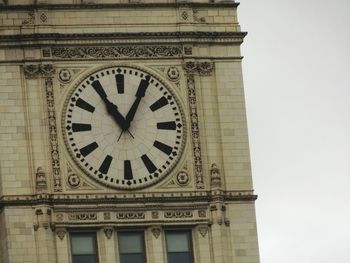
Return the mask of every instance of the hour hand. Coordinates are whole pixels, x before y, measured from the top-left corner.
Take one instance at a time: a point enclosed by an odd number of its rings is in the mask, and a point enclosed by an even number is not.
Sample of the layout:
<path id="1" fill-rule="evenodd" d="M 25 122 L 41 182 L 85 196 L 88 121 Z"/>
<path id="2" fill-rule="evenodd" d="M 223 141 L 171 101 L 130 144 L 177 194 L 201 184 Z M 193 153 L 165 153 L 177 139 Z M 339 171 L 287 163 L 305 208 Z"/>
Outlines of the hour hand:
<path id="1" fill-rule="evenodd" d="M 101 84 L 98 80 L 96 80 L 91 84 L 94 89 L 101 98 L 105 104 L 107 109 L 107 112 L 111 115 L 112 115 L 114 119 L 118 125 L 122 130 L 126 130 L 124 128 L 126 123 L 124 118 L 118 110 L 118 107 L 114 104 L 108 100 L 107 95 L 104 90 Z"/>

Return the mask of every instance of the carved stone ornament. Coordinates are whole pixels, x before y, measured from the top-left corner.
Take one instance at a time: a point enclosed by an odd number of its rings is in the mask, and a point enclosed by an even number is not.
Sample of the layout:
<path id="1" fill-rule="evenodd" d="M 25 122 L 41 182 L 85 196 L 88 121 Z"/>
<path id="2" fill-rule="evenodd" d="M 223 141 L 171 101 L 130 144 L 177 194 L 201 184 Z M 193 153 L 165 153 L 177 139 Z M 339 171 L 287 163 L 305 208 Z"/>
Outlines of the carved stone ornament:
<path id="1" fill-rule="evenodd" d="M 23 66 L 24 72 L 26 78 L 32 78 L 45 77 L 47 78 L 52 77 L 55 71 L 52 64 L 27 64 Z"/>
<path id="2" fill-rule="evenodd" d="M 165 212 L 164 213 L 164 218 L 192 218 L 193 216 L 193 215 L 192 211 L 167 211 Z"/>
<path id="3" fill-rule="evenodd" d="M 152 211 L 151 215 L 152 217 L 152 219 L 158 219 L 159 217 L 159 212 L 157 211 Z"/>
<path id="4" fill-rule="evenodd" d="M 153 227 L 151 230 L 153 234 L 153 235 L 157 240 L 160 235 L 161 233 L 161 228 L 159 227 Z"/>
<path id="5" fill-rule="evenodd" d="M 56 228 L 56 229 L 55 231 L 60 240 L 63 240 L 65 236 L 67 231 L 66 230 L 65 228 Z"/>
<path id="6" fill-rule="evenodd" d="M 68 219 L 74 221 L 84 221 L 93 220 L 97 220 L 97 214 L 95 213 L 71 213 L 69 214 L 68 215 Z"/>
<path id="7" fill-rule="evenodd" d="M 187 74 L 187 85 L 189 105 L 191 128 L 193 152 L 194 164 L 196 182 L 196 186 L 199 190 L 204 188 L 204 182 L 202 168 L 202 164 L 201 151 L 200 142 L 198 118 L 196 100 L 196 96 L 194 76 L 191 74 Z M 192 65 L 187 65 L 190 66 Z"/>
<path id="8" fill-rule="evenodd" d="M 109 239 L 112 237 L 114 230 L 112 227 L 105 227 L 103 230 L 108 240 Z"/>
<path id="9" fill-rule="evenodd" d="M 104 214 L 104 220 L 110 220 L 111 218 L 111 213 L 109 212 L 104 212 L 103 216 Z"/>
<path id="10" fill-rule="evenodd" d="M 167 71 L 167 77 L 172 81 L 178 81 L 180 77 L 180 73 L 178 69 L 175 67 L 169 67 Z"/>
<path id="11" fill-rule="evenodd" d="M 58 222 L 62 222 L 64 217 L 65 216 L 61 213 L 57 213 L 59 214 L 56 214 L 56 219 Z"/>
<path id="12" fill-rule="evenodd" d="M 71 72 L 67 69 L 62 69 L 59 71 L 58 78 L 59 80 L 64 83 L 68 83 L 71 79 Z"/>
<path id="13" fill-rule="evenodd" d="M 210 172 L 211 178 L 211 188 L 221 188 L 221 181 L 220 170 L 218 168 L 216 163 L 213 163 L 211 166 Z"/>
<path id="14" fill-rule="evenodd" d="M 78 188 L 80 184 L 81 181 L 79 176 L 77 174 L 71 173 L 73 174 L 68 175 L 68 180 L 67 178 L 68 185 L 72 188 Z"/>
<path id="15" fill-rule="evenodd" d="M 48 18 L 46 13 L 42 13 L 41 12 L 40 17 L 41 22 L 45 23 L 47 21 L 47 17 Z"/>
<path id="16" fill-rule="evenodd" d="M 36 189 L 39 193 L 40 192 L 47 190 L 47 186 L 46 175 L 44 169 L 42 167 L 38 167 L 37 169 L 36 176 Z"/>
<path id="17" fill-rule="evenodd" d="M 201 218 L 206 217 L 206 211 L 204 210 L 199 210 L 198 212 L 198 216 Z"/>
<path id="18" fill-rule="evenodd" d="M 181 14 L 181 18 L 184 20 L 187 20 L 189 17 L 189 15 L 187 11 L 183 11 Z"/>
<path id="19" fill-rule="evenodd" d="M 198 23 L 205 23 L 206 21 L 205 17 L 200 16 L 200 12 L 197 10 L 193 10 L 193 13 L 194 21 Z"/>
<path id="20" fill-rule="evenodd" d="M 208 76 L 212 74 L 214 70 L 214 63 L 210 61 L 186 61 L 183 66 L 187 74 L 198 74 L 204 76 Z"/>
<path id="21" fill-rule="evenodd" d="M 49 125 L 49 135 L 51 150 L 52 167 L 54 183 L 54 192 L 61 192 L 62 190 L 60 170 L 59 150 L 58 145 L 56 120 L 55 105 L 54 95 L 53 88 L 53 82 L 51 77 L 45 79 L 45 85 L 47 104 L 48 115 Z"/>
<path id="22" fill-rule="evenodd" d="M 22 25 L 33 25 L 35 21 L 35 15 L 34 11 L 29 11 L 28 13 L 28 17 L 22 20 Z"/>
<path id="23" fill-rule="evenodd" d="M 145 213 L 143 212 L 120 212 L 118 213 L 117 213 L 116 217 L 118 218 L 116 219 L 127 220 L 144 219 L 145 217 Z"/>
<path id="24" fill-rule="evenodd" d="M 202 226 L 198 226 L 198 229 L 199 233 L 203 236 L 201 237 L 205 237 L 208 232 L 208 226 L 204 225 L 200 225 Z"/>
<path id="25" fill-rule="evenodd" d="M 181 45 L 155 45 L 141 46 L 135 45 L 133 46 L 114 46 L 102 47 L 98 46 L 94 47 L 52 47 L 52 57 L 60 59 L 98 59 L 105 58 L 103 59 L 128 58 L 148 58 L 171 57 L 180 57 L 184 54 Z"/>
<path id="26" fill-rule="evenodd" d="M 188 185 L 189 181 L 189 176 L 187 172 L 188 171 L 184 169 L 180 171 L 176 176 L 177 183 L 182 186 Z"/>

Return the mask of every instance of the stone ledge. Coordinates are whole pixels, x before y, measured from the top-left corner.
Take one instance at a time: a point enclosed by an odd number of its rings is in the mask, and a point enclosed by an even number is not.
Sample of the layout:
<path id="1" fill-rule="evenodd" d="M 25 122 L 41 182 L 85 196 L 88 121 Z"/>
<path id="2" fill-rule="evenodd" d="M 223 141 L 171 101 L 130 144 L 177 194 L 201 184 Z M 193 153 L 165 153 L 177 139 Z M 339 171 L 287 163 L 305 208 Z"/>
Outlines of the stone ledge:
<path id="1" fill-rule="evenodd" d="M 196 8 L 201 7 L 210 8 L 227 7 L 238 8 L 239 3 L 232 2 L 210 3 L 201 3 L 181 2 L 176 3 L 120 3 L 106 4 L 108 3 L 102 4 L 93 4 L 88 3 L 84 4 L 45 4 L 23 5 L 1 5 L 2 10 L 22 10 L 45 9 L 59 10 L 60 9 L 104 9 L 135 8 L 161 8 L 192 7 Z"/>
<path id="2" fill-rule="evenodd" d="M 129 193 L 109 194 L 47 194 L 33 195 L 11 196 L 7 195 L 0 198 L 0 208 L 8 206 L 27 206 L 42 204 L 52 205 L 83 204 L 89 205 L 90 204 L 132 204 L 143 203 L 141 204 L 150 203 L 166 203 L 171 202 L 175 203 L 188 202 L 211 202 L 219 200 L 227 202 L 228 201 L 238 202 L 243 201 L 255 201 L 258 195 L 254 195 L 252 190 L 247 191 L 221 191 L 211 192 L 207 191 L 193 192 L 181 192 L 159 193 L 137 193 L 133 194 Z"/>

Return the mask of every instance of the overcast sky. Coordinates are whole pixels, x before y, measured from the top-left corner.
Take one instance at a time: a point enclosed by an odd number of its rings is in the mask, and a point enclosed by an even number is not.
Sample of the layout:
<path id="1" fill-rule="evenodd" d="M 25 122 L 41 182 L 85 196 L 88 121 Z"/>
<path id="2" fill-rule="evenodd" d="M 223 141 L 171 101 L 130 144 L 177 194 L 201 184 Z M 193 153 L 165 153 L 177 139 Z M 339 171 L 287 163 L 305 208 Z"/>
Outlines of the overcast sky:
<path id="1" fill-rule="evenodd" d="M 259 197 L 256 204 L 261 263 L 350 263 L 350 0 L 306 0 L 302 1 L 288 0 L 241 0 L 238 14 L 242 30 L 249 32 L 242 47 L 242 53 L 245 58 L 243 64 L 249 131 L 254 187 Z"/>

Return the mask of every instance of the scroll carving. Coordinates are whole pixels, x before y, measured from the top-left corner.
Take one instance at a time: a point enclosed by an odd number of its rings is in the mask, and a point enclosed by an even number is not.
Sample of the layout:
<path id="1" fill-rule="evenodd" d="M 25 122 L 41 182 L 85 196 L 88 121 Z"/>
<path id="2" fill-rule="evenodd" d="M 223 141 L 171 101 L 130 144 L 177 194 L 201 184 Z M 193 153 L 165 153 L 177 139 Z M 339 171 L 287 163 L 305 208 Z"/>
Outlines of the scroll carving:
<path id="1" fill-rule="evenodd" d="M 139 46 L 135 45 L 133 46 L 120 46 L 102 47 L 98 46 L 94 47 L 56 47 L 52 48 L 52 57 L 60 59 L 92 59 L 109 58 L 113 59 L 118 58 L 147 58 L 170 57 L 180 57 L 184 54 L 181 45 L 159 45 Z"/>

